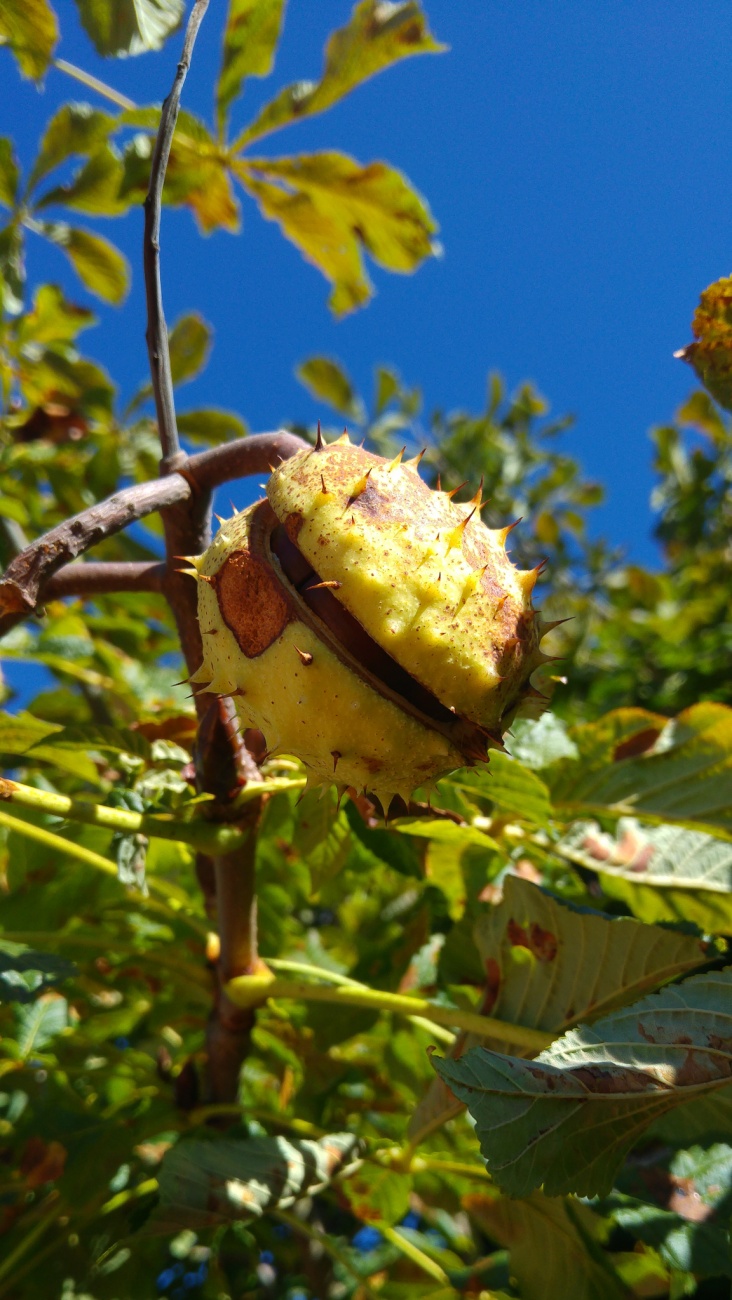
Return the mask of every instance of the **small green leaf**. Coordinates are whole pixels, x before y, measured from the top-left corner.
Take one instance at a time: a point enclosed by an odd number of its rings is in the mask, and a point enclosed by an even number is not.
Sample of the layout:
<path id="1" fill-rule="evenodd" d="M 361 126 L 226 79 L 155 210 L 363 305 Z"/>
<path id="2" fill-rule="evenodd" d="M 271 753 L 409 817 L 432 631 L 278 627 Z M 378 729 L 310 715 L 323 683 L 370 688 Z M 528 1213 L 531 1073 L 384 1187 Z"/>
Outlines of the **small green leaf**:
<path id="1" fill-rule="evenodd" d="M 25 251 L 22 229 L 13 222 L 0 231 L 0 295 L 4 310 L 10 315 L 17 315 L 23 310 L 23 298 L 25 283 Z"/>
<path id="2" fill-rule="evenodd" d="M 363 305 L 373 293 L 364 271 L 361 249 L 365 249 L 377 263 L 394 272 L 409 273 L 434 252 L 432 237 L 437 227 L 425 203 L 398 171 L 380 162 L 363 165 L 343 154 L 333 152 L 278 159 L 235 159 L 233 167 L 244 187 L 256 198 L 264 215 L 279 222 L 284 232 L 334 285 L 329 305 L 337 316 Z"/>
<path id="3" fill-rule="evenodd" d="M 541 770 L 558 759 L 577 757 L 578 752 L 577 747 L 569 736 L 566 724 L 555 715 L 548 711 L 536 720 L 519 718 L 512 724 L 511 733 L 506 742 L 512 756 L 532 770 Z"/>
<path id="4" fill-rule="evenodd" d="M 61 163 L 72 156 L 94 154 L 107 140 L 111 130 L 118 124 L 112 115 L 87 104 L 70 102 L 62 106 L 52 117 L 45 130 L 39 152 L 33 166 L 29 182 L 30 188 Z"/>
<path id="5" fill-rule="evenodd" d="M 16 1002 L 31 1003 L 50 986 L 69 978 L 78 973 L 75 964 L 55 954 L 32 951 L 24 945 L 9 944 L 0 938 L 0 1003 Z"/>
<path id="6" fill-rule="evenodd" d="M 129 265 L 124 257 L 114 245 L 98 234 L 60 222 L 56 223 L 45 222 L 40 224 L 41 231 L 49 240 L 66 253 L 74 268 L 87 289 L 103 300 L 118 305 L 125 299 L 129 286 Z"/>
<path id="7" fill-rule="evenodd" d="M 249 76 L 265 77 L 272 71 L 274 55 L 280 36 L 285 0 L 230 0 L 223 40 L 222 65 L 216 89 L 216 108 L 219 131 L 223 128 L 231 103 L 240 93 L 244 79 Z"/>
<path id="8" fill-rule="evenodd" d="M 296 370 L 296 376 L 315 397 L 327 402 L 336 410 L 356 423 L 363 423 L 365 419 L 363 404 L 357 395 L 346 372 L 338 362 L 330 358 L 322 356 L 314 356 L 301 363 Z"/>
<path id="9" fill-rule="evenodd" d="M 43 344 L 73 341 L 82 330 L 93 325 L 96 319 L 92 311 L 69 301 L 58 286 L 49 284 L 39 286 L 34 295 L 32 310 L 24 315 L 18 323 L 18 338 L 21 344 Z"/>
<path id="10" fill-rule="evenodd" d="M 422 53 L 436 53 L 446 49 L 432 37 L 420 5 L 412 0 L 402 3 L 384 4 L 377 0 L 359 0 L 348 25 L 332 34 L 326 47 L 324 72 L 319 82 L 301 81 L 286 87 L 258 115 L 237 140 L 235 148 L 243 148 L 251 139 L 260 138 L 290 123 L 326 110 L 361 83 L 402 58 Z"/>
<path id="11" fill-rule="evenodd" d="M 160 1208 L 155 1215 L 156 1222 L 173 1227 L 206 1227 L 262 1215 L 266 1211 L 279 1207 L 286 1208 L 305 1195 L 317 1192 L 358 1158 L 359 1141 L 352 1133 L 336 1133 L 317 1141 L 264 1137 L 210 1141 L 182 1140 L 165 1156 L 159 1174 Z"/>
<path id="12" fill-rule="evenodd" d="M 194 442 L 215 445 L 246 436 L 248 431 L 244 421 L 233 412 L 211 408 L 207 408 L 187 412 L 177 415 L 178 432 Z"/>
<path id="13" fill-rule="evenodd" d="M 75 0 L 82 24 L 99 54 L 106 57 L 133 55 L 160 49 L 168 37 L 179 27 L 184 11 L 184 0 Z"/>
<path id="14" fill-rule="evenodd" d="M 12 139 L 6 137 L 0 137 L 0 204 L 10 208 L 14 206 L 16 201 L 20 171 L 14 152 Z"/>
<path id="15" fill-rule="evenodd" d="M 123 213 L 128 205 L 118 197 L 124 170 L 121 158 L 115 149 L 104 143 L 77 172 L 70 183 L 55 187 L 38 198 L 35 205 L 36 211 L 55 203 L 94 215 L 113 216 Z"/>
<path id="16" fill-rule="evenodd" d="M 515 814 L 521 819 L 543 825 L 548 823 L 551 813 L 549 792 L 544 782 L 534 773 L 509 756 L 498 751 L 490 753 L 489 770 L 465 769 L 452 782 L 470 799 L 477 797 L 489 801 L 498 809 Z"/>
<path id="17" fill-rule="evenodd" d="M 627 1152 L 650 1124 L 669 1110 L 728 1085 L 732 1074 L 732 970 L 695 976 L 595 1022 L 571 1031 L 530 1063 L 478 1047 L 455 1061 L 432 1057 L 437 1072 L 475 1118 L 482 1151 L 492 1176 L 509 1195 L 524 1196 L 543 1184 L 546 1194 L 606 1195 Z"/>
<path id="18" fill-rule="evenodd" d="M 29 1005 L 18 1008 L 16 1012 L 16 1036 L 21 1058 L 26 1059 L 49 1045 L 54 1038 L 68 1026 L 68 1003 L 64 998 L 53 994 L 44 994 Z"/>
<path id="19" fill-rule="evenodd" d="M 510 1250 L 510 1272 L 517 1280 L 523 1300 L 566 1300 L 570 1278 L 572 1300 L 625 1300 L 628 1293 L 614 1274 L 609 1256 L 600 1260 L 587 1250 L 588 1239 L 601 1245 L 608 1235 L 607 1224 L 589 1207 L 573 1199 L 550 1198 L 537 1191 L 520 1201 L 494 1194 L 469 1194 L 464 1201 L 466 1210 L 487 1236 Z"/>
<path id="20" fill-rule="evenodd" d="M 191 312 L 179 319 L 170 331 L 169 340 L 170 358 L 173 382 L 177 385 L 193 379 L 206 367 L 211 345 L 211 328 L 199 313 Z"/>
<path id="21" fill-rule="evenodd" d="M 36 80 L 42 77 L 48 67 L 59 35 L 56 15 L 48 0 L 4 0 L 0 6 L 0 44 L 8 44 L 13 51 L 23 75 Z"/>

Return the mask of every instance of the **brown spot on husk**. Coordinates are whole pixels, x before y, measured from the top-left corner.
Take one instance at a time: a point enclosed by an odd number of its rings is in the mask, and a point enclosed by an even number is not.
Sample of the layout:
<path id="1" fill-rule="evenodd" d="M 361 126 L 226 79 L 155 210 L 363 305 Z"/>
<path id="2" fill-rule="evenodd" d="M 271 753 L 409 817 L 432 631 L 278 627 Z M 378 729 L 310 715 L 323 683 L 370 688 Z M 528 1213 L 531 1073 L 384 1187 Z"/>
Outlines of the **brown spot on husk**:
<path id="1" fill-rule="evenodd" d="M 262 654 L 281 634 L 292 617 L 292 612 L 282 587 L 268 564 L 248 551 L 234 551 L 225 561 L 212 580 L 222 617 L 234 635 L 246 658 L 254 658 Z"/>

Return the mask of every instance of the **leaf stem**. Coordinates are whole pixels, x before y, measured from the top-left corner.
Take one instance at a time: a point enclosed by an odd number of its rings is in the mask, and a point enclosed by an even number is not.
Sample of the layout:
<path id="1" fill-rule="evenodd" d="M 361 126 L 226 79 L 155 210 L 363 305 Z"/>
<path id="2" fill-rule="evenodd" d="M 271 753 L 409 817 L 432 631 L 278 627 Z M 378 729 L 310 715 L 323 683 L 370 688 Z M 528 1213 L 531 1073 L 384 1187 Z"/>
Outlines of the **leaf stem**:
<path id="1" fill-rule="evenodd" d="M 271 998 L 285 998 L 361 1007 L 410 1017 L 417 1015 L 432 1023 L 448 1027 L 452 1026 L 479 1035 L 518 1045 L 533 1053 L 543 1050 L 553 1041 L 552 1036 L 530 1027 L 512 1024 L 458 1008 L 443 1007 L 428 1000 L 352 984 L 330 987 L 305 980 L 293 980 L 264 975 L 239 976 L 226 984 L 226 992 L 232 1002 L 240 1006 L 253 1006 Z"/>
<path id="2" fill-rule="evenodd" d="M 95 91 L 124 111 L 136 109 L 137 105 L 131 100 L 93 75 L 64 59 L 60 58 L 51 61 L 54 67 L 87 87 Z"/>
<path id="3" fill-rule="evenodd" d="M 81 799 L 73 799 L 57 793 L 23 785 L 10 779 L 0 778 L 0 798 L 29 809 L 126 834 L 142 833 L 147 836 L 182 842 L 201 851 L 218 852 L 234 850 L 246 842 L 249 836 L 230 825 L 213 824 L 202 820 L 180 821 L 163 815 L 143 814 L 120 808 L 114 808 Z"/>
<path id="4" fill-rule="evenodd" d="M 380 1223 L 378 1229 L 384 1237 L 388 1241 L 432 1278 L 443 1285 L 450 1286 L 450 1280 L 448 1275 L 437 1262 L 432 1259 L 403 1234 L 396 1229 L 388 1225 Z"/>

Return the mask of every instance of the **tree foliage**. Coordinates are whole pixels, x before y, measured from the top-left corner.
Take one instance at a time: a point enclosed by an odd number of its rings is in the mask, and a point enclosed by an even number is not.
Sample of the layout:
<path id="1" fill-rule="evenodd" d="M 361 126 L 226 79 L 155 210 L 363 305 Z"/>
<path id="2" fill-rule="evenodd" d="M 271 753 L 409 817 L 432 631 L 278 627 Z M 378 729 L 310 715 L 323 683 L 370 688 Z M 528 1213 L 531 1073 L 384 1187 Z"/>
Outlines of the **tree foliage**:
<path id="1" fill-rule="evenodd" d="M 434 1297 L 491 1295 L 543 1300 L 577 1297 L 721 1296 L 729 1290 L 732 1084 L 728 935 L 732 934 L 732 722 L 729 552 L 732 431 L 727 415 L 728 281 L 706 290 L 685 355 L 705 383 L 654 436 L 656 570 L 631 565 L 594 533 L 590 514 L 603 492 L 561 448 L 564 428 L 529 384 L 508 397 L 493 375 L 484 411 L 422 414 L 420 393 L 382 366 L 369 402 L 334 358 L 311 357 L 298 370 L 306 387 L 382 453 L 428 444 L 422 472 L 447 488 L 483 475 L 493 525 L 524 516 L 514 554 L 526 568 L 547 558 L 545 612 L 570 621 L 555 630 L 554 711 L 514 725 L 507 754 L 442 780 L 430 804 L 419 795 L 385 826 L 368 798 L 309 793 L 298 762 L 259 755 L 259 771 L 227 801 L 201 778 L 207 744 L 185 685 L 179 637 L 168 601 L 159 515 L 100 537 L 94 559 L 135 571 L 137 586 L 74 588 L 76 578 L 43 588 L 44 617 L 31 621 L 7 603 L 3 660 L 43 666 L 49 681 L 22 712 L 5 684 L 0 722 L 0 784 L 1 1296 L 96 1300 L 138 1296 Z M 0 140 L 1 284 L 0 560 L 4 566 L 49 529 L 158 473 L 159 443 L 146 377 L 124 409 L 109 374 L 81 349 L 94 313 L 55 284 L 26 284 L 23 244 L 34 233 L 64 252 L 81 287 L 105 303 L 122 299 L 130 271 L 97 219 L 123 214 L 146 193 L 159 108 L 130 104 L 109 88 L 106 103 L 55 103 L 35 159 L 21 166 L 11 137 Z M 364 253 L 393 271 L 411 272 L 430 254 L 436 225 L 425 202 L 395 168 L 330 151 L 257 159 L 250 145 L 330 106 L 403 57 L 440 50 L 419 4 L 359 0 L 347 25 L 328 39 L 321 79 L 285 87 L 230 141 L 230 116 L 246 78 L 271 74 L 286 9 L 279 0 L 229 0 L 211 124 L 180 111 L 163 200 L 190 209 L 202 232 L 239 228 L 238 185 L 332 283 L 331 306 L 340 314 L 369 300 Z M 248 853 L 257 879 L 259 961 L 221 987 L 207 862 Z M 160 48 L 182 22 L 180 0 L 77 0 L 78 17 L 98 51 L 112 58 Z M 47 0 L 3 4 L 0 24 L 5 74 L 41 79 L 53 58 L 59 23 Z M 247 1025 L 235 1091 L 226 1098 L 206 1083 L 212 1025 L 223 997 Z M 223 448 L 248 432 L 243 414 L 207 408 L 177 414 L 186 448 Z M 206 366 L 210 326 L 192 311 L 170 328 L 172 378 L 180 386 Z"/>

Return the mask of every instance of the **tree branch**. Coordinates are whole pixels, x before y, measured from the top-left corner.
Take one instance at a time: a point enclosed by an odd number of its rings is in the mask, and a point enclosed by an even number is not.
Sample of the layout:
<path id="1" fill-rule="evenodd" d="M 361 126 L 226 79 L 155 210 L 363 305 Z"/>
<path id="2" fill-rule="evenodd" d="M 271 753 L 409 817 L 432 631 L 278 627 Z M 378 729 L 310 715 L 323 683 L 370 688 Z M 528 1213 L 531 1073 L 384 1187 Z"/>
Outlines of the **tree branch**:
<path id="1" fill-rule="evenodd" d="M 161 465 L 163 472 L 177 468 L 180 449 L 175 411 L 167 328 L 163 309 L 159 244 L 163 186 L 180 104 L 181 91 L 189 69 L 191 56 L 200 25 L 206 12 L 209 0 L 195 0 L 187 26 L 183 50 L 172 88 L 163 105 L 151 166 L 149 189 L 144 206 L 145 212 L 143 256 L 148 321 L 146 337 L 153 390 L 163 459 Z"/>
<path id="2" fill-rule="evenodd" d="M 103 540 L 126 528 L 129 524 L 178 503 L 187 502 L 197 495 L 233 478 L 268 472 L 270 464 L 286 459 L 309 445 L 287 430 L 250 436 L 188 457 L 176 473 L 122 490 L 66 521 L 38 539 L 13 559 L 0 582 L 0 637 L 22 619 L 33 613 L 45 596 L 47 585 L 58 570 Z M 184 544 L 180 553 L 193 553 Z M 78 594 L 69 588 L 62 594 Z"/>
<path id="3" fill-rule="evenodd" d="M 160 562 L 113 562 L 97 562 L 75 563 L 64 566 L 45 584 L 43 595 L 45 600 L 58 599 L 70 596 L 87 596 L 111 592 L 134 591 L 161 592 L 166 566 Z"/>

